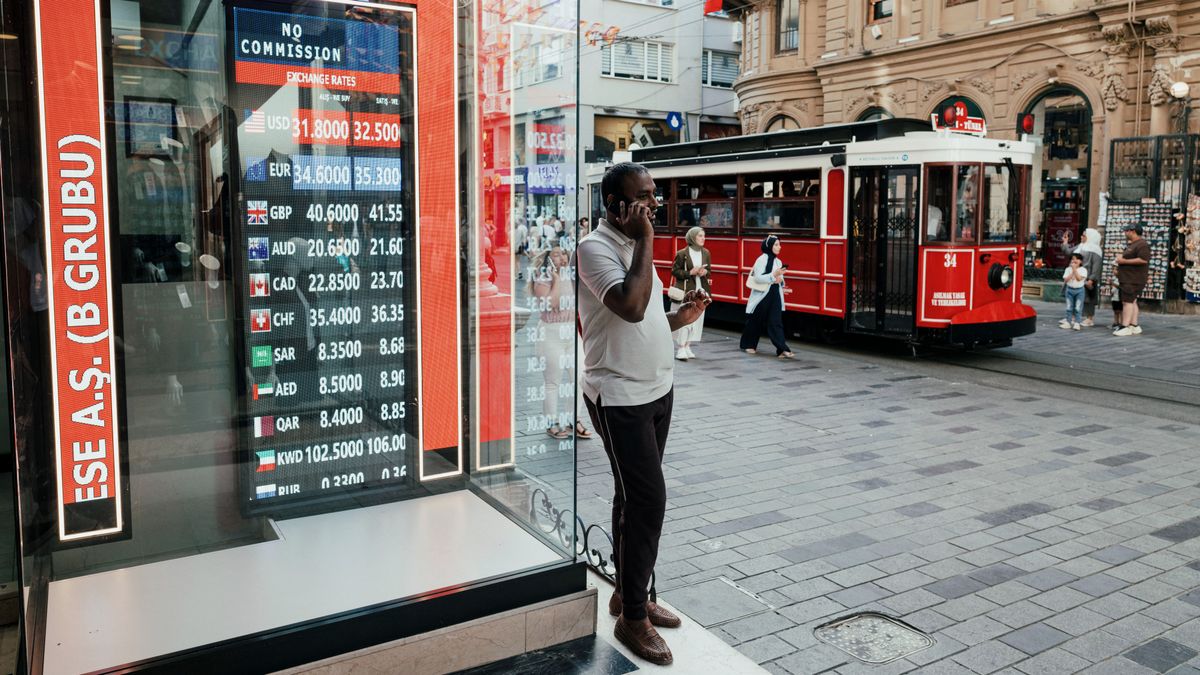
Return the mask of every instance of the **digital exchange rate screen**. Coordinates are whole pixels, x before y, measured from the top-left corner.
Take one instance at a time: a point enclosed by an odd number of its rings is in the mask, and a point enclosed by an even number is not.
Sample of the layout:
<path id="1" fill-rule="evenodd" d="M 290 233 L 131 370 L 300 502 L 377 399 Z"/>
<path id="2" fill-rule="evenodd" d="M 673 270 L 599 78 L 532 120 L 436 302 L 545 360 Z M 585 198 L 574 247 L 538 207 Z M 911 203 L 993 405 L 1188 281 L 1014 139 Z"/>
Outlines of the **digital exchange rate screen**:
<path id="1" fill-rule="evenodd" d="M 236 239 L 246 386 L 243 408 L 244 497 L 252 513 L 361 494 L 364 489 L 407 485 L 419 447 L 417 436 L 416 377 L 415 105 L 413 15 L 411 10 L 350 8 L 336 3 L 319 3 L 301 13 L 258 3 L 231 7 L 231 98 L 238 124 L 232 160 L 237 170 L 235 216 L 240 235 Z"/>

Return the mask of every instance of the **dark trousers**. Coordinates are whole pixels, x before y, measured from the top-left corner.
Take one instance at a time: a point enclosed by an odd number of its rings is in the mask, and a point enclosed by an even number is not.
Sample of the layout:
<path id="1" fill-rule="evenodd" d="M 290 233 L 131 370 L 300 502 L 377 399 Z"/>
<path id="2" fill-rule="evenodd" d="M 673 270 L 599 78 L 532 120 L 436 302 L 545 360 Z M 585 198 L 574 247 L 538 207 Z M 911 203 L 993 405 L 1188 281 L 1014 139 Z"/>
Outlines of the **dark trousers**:
<path id="1" fill-rule="evenodd" d="M 656 561 L 666 506 L 666 490 L 661 464 L 669 430 L 673 404 L 673 390 L 657 400 L 639 406 L 605 406 L 602 400 L 585 400 L 594 428 L 598 431 L 611 464 L 615 485 L 612 515 L 614 553 L 617 575 L 617 588 L 623 603 L 623 614 L 628 621 L 645 619 L 649 585 Z"/>
<path id="2" fill-rule="evenodd" d="M 772 286 L 765 296 L 747 318 L 740 342 L 740 349 L 756 349 L 761 335 L 765 331 L 776 349 L 777 355 L 791 351 L 786 342 L 782 316 L 782 302 L 776 287 Z"/>

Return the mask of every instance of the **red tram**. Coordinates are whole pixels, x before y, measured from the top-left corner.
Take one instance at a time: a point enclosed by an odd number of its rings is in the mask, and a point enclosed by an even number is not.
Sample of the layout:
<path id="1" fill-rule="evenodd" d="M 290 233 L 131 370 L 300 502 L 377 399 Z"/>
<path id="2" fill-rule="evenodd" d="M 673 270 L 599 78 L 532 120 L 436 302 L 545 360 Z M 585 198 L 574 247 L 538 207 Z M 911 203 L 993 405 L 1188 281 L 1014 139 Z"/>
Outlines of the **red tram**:
<path id="1" fill-rule="evenodd" d="M 815 336 L 831 332 L 871 334 L 913 342 L 980 346 L 1010 344 L 1012 338 L 1034 333 L 1036 314 L 1020 297 L 1033 144 L 932 130 L 929 121 L 891 119 L 633 150 L 633 161 L 648 167 L 658 186 L 662 204 L 657 215 L 654 261 L 664 285 L 669 284 L 671 263 L 690 226 L 704 225 L 711 257 L 714 307 L 731 309 L 748 301 L 746 278 L 766 235 L 777 234 L 785 245 L 780 257 L 790 265 L 785 278 L 785 305 L 788 327 Z"/>

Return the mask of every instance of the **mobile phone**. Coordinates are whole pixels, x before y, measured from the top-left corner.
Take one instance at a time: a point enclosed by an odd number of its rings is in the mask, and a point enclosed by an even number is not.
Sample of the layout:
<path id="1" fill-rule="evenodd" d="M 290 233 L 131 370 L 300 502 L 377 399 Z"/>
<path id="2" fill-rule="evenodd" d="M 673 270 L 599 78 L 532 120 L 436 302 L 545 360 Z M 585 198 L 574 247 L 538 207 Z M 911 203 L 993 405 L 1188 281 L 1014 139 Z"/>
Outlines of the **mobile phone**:
<path id="1" fill-rule="evenodd" d="M 782 264 L 781 268 L 786 270 L 787 269 L 789 268 L 789 265 L 787 264 Z"/>

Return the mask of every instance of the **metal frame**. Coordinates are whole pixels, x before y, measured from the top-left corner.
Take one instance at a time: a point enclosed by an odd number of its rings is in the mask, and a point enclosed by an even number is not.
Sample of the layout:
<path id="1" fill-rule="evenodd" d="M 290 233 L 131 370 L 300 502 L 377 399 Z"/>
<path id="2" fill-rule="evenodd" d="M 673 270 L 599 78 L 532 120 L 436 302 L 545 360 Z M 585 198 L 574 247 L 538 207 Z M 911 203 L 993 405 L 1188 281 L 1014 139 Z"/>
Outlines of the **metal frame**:
<path id="1" fill-rule="evenodd" d="M 1109 194 L 1113 201 L 1137 201 L 1141 198 L 1151 198 L 1161 201 L 1167 197 L 1175 208 L 1183 208 L 1185 199 L 1200 183 L 1200 134 L 1167 134 L 1169 135 L 1131 137 L 1112 139 L 1109 157 Z M 1164 146 L 1179 141 L 1183 153 L 1169 155 L 1180 159 L 1179 190 L 1169 195 L 1164 194 L 1164 178 L 1163 165 L 1164 157 L 1168 156 L 1164 151 Z M 1120 160 L 1126 160 L 1125 156 L 1120 156 L 1126 147 L 1131 147 L 1141 143 L 1146 146 L 1144 154 L 1136 158 L 1150 167 L 1150 172 L 1118 172 Z M 1141 194 L 1137 196 L 1127 193 L 1117 195 L 1117 182 L 1119 178 L 1145 177 L 1147 184 Z M 1126 168 L 1134 162 L 1128 161 Z"/>

